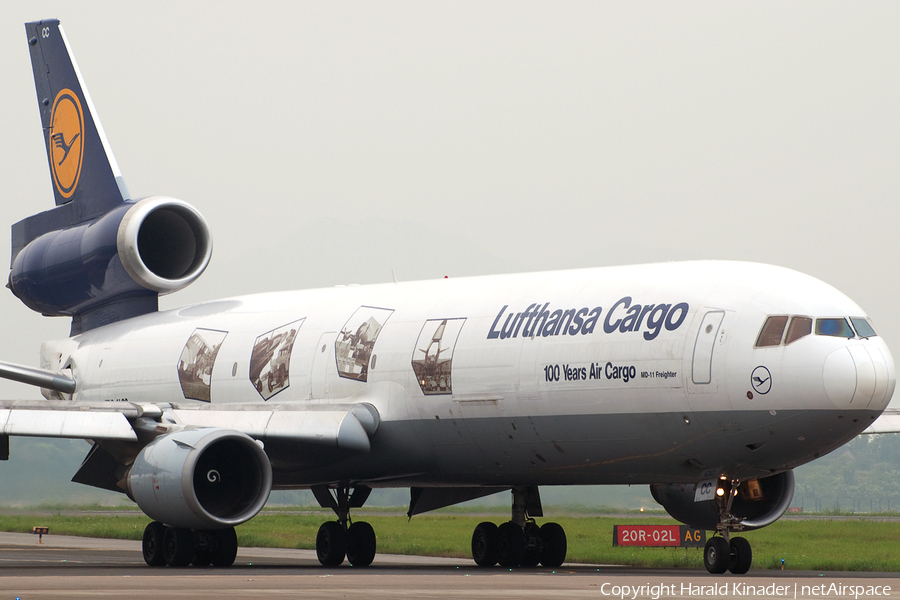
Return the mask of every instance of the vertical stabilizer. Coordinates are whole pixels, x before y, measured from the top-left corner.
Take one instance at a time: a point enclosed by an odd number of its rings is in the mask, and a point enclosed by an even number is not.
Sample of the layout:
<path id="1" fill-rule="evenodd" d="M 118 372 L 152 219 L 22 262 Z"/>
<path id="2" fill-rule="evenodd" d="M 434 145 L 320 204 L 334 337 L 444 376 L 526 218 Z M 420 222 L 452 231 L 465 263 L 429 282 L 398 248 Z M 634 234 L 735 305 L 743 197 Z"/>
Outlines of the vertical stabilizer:
<path id="1" fill-rule="evenodd" d="M 28 243 L 45 232 L 81 223 L 105 213 L 130 198 L 81 75 L 58 20 L 46 20 L 25 24 L 53 190 L 57 208 L 31 217 L 15 225 L 13 229 L 13 257 Z"/>
<path id="2" fill-rule="evenodd" d="M 195 280 L 207 266 L 213 247 L 208 225 L 198 211 L 185 202 L 173 198 L 154 196 L 135 201 L 130 198 L 79 70 L 57 19 L 25 24 L 56 207 L 24 219 L 12 226 L 12 253 L 7 287 L 28 307 L 47 316 L 72 316 L 71 335 L 158 310 L 158 295 L 178 291 Z"/>

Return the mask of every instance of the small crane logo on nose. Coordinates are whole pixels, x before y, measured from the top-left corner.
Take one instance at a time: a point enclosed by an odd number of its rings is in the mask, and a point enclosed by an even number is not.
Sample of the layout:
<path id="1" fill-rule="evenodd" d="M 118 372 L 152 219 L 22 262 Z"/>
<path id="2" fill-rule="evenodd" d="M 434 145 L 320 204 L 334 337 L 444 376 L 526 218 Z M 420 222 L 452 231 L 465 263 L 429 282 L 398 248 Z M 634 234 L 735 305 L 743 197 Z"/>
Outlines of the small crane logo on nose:
<path id="1" fill-rule="evenodd" d="M 753 371 L 751 375 L 751 384 L 754 390 L 759 394 L 763 395 L 768 393 L 771 388 L 771 374 L 765 366 L 758 366 Z"/>

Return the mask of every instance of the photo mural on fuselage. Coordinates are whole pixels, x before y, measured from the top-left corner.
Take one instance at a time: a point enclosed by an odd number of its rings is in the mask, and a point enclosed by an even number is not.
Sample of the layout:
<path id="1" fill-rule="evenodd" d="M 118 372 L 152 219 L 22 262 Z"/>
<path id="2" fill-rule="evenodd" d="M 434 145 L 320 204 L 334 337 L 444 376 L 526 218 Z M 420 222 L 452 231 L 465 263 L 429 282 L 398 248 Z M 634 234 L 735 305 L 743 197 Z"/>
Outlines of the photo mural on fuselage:
<path id="1" fill-rule="evenodd" d="M 249 364 L 249 379 L 264 401 L 290 386 L 289 373 L 290 363 L 297 332 L 305 321 L 305 317 L 258 336 L 254 343 Z"/>
<path id="2" fill-rule="evenodd" d="M 430 319 L 425 321 L 415 345 L 411 365 L 424 395 L 452 394 L 452 361 L 454 349 L 461 330 L 467 318 L 445 318 L 443 319 Z"/>
<path id="3" fill-rule="evenodd" d="M 393 314 L 394 309 L 362 305 L 350 317 L 342 328 L 336 339 L 334 346 L 337 369 L 339 376 L 359 381 L 366 382 L 368 377 L 369 362 L 372 355 L 375 343 L 387 320 Z"/>
<path id="4" fill-rule="evenodd" d="M 211 390 L 212 373 L 219 350 L 228 332 L 224 331 L 201 328 L 196 328 L 184 346 L 177 365 L 177 371 L 184 398 L 207 402 L 211 401 L 210 388 Z"/>
<path id="5" fill-rule="evenodd" d="M 521 337 L 547 337 L 561 335 L 585 335 L 593 333 L 603 314 L 602 306 L 561 309 L 551 309 L 550 303 L 531 303 L 523 312 L 507 311 L 510 305 L 504 305 L 495 317 L 486 339 L 503 339 Z M 644 340 L 654 340 L 663 328 L 673 332 L 683 324 L 689 311 L 689 304 L 685 302 L 673 303 L 645 304 L 634 303 L 632 296 L 625 296 L 613 304 L 602 323 L 603 331 L 608 334 L 615 333 L 642 332 Z"/>

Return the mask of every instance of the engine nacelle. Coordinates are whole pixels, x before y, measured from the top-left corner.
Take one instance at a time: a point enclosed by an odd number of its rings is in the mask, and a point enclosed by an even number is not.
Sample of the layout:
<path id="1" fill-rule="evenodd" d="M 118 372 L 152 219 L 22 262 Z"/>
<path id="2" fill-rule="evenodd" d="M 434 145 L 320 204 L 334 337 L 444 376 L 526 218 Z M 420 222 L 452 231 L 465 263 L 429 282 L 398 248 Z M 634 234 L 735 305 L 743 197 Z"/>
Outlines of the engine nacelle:
<path id="1" fill-rule="evenodd" d="M 743 530 L 752 530 L 770 525 L 783 515 L 789 507 L 794 491 L 794 476 L 791 470 L 767 477 L 742 482 L 732 503 L 731 514 L 740 519 Z M 696 488 L 695 484 L 654 484 L 649 487 L 654 498 L 675 519 L 697 529 L 715 530 L 718 522 L 717 500 L 694 501 Z"/>
<path id="2" fill-rule="evenodd" d="M 141 450 L 125 478 L 129 495 L 147 516 L 173 527 L 197 529 L 214 529 L 236 526 L 255 516 L 266 503 L 272 486 L 271 465 L 260 444 L 242 432 L 221 428 L 198 428 L 179 431 L 161 436 Z"/>
<path id="3" fill-rule="evenodd" d="M 60 316 L 81 315 L 112 302 L 147 296 L 155 302 L 156 295 L 177 291 L 194 281 L 208 265 L 212 251 L 212 243 L 208 225 L 200 213 L 190 205 L 180 200 L 164 197 L 150 197 L 134 202 L 126 202 L 96 219 L 77 225 L 47 232 L 27 244 L 14 258 L 9 279 L 10 288 L 28 307 L 45 315 Z"/>

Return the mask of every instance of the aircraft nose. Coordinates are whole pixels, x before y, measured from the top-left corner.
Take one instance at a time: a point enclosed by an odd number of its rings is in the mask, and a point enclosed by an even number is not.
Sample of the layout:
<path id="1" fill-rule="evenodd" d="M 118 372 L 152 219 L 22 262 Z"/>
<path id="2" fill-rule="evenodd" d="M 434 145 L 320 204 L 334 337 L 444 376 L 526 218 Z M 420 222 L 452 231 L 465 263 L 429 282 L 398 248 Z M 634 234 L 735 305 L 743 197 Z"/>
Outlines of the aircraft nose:
<path id="1" fill-rule="evenodd" d="M 860 344 L 842 348 L 833 352 L 827 356 L 824 365 L 823 380 L 827 396 L 836 408 L 881 409 L 888 403 L 894 386 L 893 361 L 888 350 L 872 344 Z"/>

